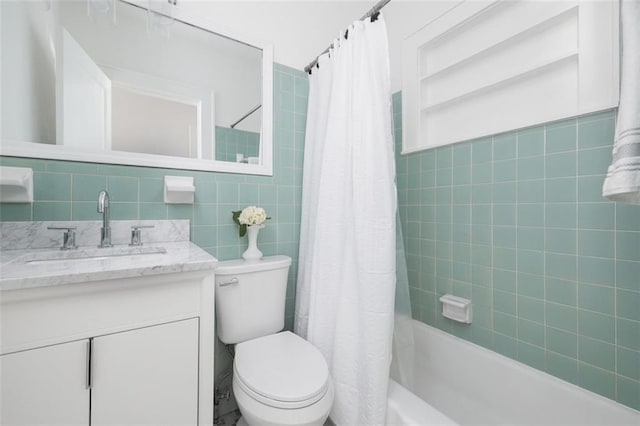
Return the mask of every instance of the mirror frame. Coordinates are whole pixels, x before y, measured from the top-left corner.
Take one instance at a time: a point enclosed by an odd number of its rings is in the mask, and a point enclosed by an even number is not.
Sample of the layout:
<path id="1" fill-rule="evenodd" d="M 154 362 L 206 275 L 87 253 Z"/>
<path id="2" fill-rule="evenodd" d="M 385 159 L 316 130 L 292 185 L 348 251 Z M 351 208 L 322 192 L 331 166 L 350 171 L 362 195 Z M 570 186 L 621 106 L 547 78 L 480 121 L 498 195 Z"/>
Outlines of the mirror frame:
<path id="1" fill-rule="evenodd" d="M 185 23 L 262 50 L 262 132 L 260 152 L 260 164 L 251 164 L 168 156 L 120 151 L 111 151 L 100 153 L 57 145 L 32 142 L 25 142 L 3 139 L 0 145 L 0 155 L 5 156 L 110 164 L 189 170 L 273 176 L 273 45 L 250 37 L 237 31 L 224 28 L 199 15 L 190 12 L 177 5 L 174 7 L 174 18 Z M 145 0 L 119 0 L 123 2 L 146 10 L 149 3 Z"/>

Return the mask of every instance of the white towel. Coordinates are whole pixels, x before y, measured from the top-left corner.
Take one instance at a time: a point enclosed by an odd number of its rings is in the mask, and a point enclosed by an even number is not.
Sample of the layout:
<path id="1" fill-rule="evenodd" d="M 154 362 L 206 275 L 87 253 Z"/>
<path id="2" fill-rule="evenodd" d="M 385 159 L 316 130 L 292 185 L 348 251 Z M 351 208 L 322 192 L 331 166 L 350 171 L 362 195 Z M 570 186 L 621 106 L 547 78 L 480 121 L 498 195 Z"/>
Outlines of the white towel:
<path id="1" fill-rule="evenodd" d="M 603 196 L 612 200 L 636 204 L 640 204 L 640 77 L 640 23 L 640 2 L 636 0 L 621 0 L 622 47 L 621 66 L 621 80 L 620 103 L 618 112 L 612 164 L 608 169 L 607 175 L 603 186 Z"/>

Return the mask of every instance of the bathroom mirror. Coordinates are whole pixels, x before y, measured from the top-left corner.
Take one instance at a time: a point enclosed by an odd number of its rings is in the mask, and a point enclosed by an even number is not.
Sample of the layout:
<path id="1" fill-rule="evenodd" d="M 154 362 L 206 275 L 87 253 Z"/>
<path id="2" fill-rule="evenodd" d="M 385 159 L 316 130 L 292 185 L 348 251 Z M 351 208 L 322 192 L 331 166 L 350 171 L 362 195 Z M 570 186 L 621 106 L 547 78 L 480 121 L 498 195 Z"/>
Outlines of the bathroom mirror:
<path id="1" fill-rule="evenodd" d="M 272 175 L 272 46 L 219 28 L 168 0 L 45 0 L 36 2 L 0 2 L 2 25 L 2 117 L 0 155 L 14 156 L 265 175 Z"/>

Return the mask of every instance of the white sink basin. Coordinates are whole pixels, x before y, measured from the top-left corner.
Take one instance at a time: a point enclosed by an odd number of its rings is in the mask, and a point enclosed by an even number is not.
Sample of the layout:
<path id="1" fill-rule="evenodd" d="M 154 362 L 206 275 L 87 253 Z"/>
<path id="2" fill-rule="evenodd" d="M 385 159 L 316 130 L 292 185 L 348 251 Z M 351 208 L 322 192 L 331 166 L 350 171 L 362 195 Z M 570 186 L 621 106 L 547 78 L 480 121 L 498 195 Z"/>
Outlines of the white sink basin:
<path id="1" fill-rule="evenodd" d="M 137 277 L 148 275 L 171 274 L 216 268 L 217 260 L 203 250 L 188 241 L 150 243 L 144 246 L 135 246 L 119 245 L 109 248 L 99 248 L 95 246 L 84 246 L 71 250 L 60 250 L 56 248 L 34 249 L 0 250 L 0 292 L 14 290 L 53 286 Z"/>
<path id="2" fill-rule="evenodd" d="M 102 261 L 116 258 L 127 257 L 135 257 L 153 255 L 163 255 L 168 251 L 163 247 L 153 246 L 147 247 L 143 246 L 129 247 L 123 247 L 99 248 L 84 248 L 73 250 L 69 250 L 47 251 L 27 254 L 15 260 L 28 265 L 34 265 L 64 263 L 72 263 L 96 261 Z"/>

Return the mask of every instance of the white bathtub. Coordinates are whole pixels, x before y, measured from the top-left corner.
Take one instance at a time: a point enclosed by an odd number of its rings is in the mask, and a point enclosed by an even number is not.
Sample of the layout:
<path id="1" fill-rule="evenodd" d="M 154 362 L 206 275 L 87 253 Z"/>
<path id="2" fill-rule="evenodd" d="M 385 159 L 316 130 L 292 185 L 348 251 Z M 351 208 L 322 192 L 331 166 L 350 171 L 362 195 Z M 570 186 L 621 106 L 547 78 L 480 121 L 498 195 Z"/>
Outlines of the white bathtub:
<path id="1" fill-rule="evenodd" d="M 629 425 L 640 426 L 640 412 L 634 410 L 530 367 L 416 321 L 412 321 L 414 344 L 394 350 L 394 363 L 389 390 L 389 399 L 386 424 L 395 426 L 424 425 L 588 425 L 600 426 Z M 408 371 L 409 375 L 405 379 L 405 387 L 398 385 L 400 371 Z"/>

